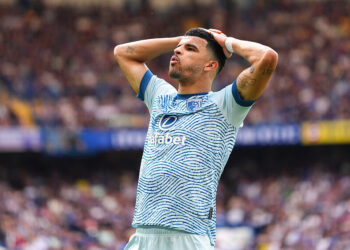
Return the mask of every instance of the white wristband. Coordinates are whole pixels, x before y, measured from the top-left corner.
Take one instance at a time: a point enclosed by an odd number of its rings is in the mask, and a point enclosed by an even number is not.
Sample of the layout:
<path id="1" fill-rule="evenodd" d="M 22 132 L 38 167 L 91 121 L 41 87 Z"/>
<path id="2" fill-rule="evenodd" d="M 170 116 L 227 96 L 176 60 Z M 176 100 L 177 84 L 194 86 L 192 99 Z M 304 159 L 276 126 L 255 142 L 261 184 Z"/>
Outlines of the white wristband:
<path id="1" fill-rule="evenodd" d="M 230 37 L 227 37 L 225 41 L 225 46 L 227 50 L 231 53 L 234 53 L 234 51 L 232 47 L 232 43 L 234 42 L 234 38 Z"/>

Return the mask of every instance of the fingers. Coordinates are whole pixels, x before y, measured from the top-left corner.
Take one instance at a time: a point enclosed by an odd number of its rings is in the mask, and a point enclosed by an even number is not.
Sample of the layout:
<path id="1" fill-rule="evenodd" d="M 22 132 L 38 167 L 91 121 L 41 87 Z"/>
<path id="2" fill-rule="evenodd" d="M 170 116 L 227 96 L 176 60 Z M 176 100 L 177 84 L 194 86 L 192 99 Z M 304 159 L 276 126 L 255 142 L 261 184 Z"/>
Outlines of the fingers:
<path id="1" fill-rule="evenodd" d="M 223 33 L 219 30 L 217 29 L 216 29 L 209 29 L 209 31 L 219 34 Z"/>
<path id="2" fill-rule="evenodd" d="M 217 38 L 221 38 L 226 39 L 227 36 L 223 33 L 220 31 L 220 33 L 218 32 L 216 32 L 209 30 L 209 33 L 213 35 L 215 39 Z"/>
<path id="3" fill-rule="evenodd" d="M 199 29 L 205 30 L 205 31 L 210 33 L 210 30 L 205 28 L 201 28 Z"/>
<path id="4" fill-rule="evenodd" d="M 225 34 L 221 33 L 220 34 L 218 33 L 210 32 L 210 34 L 212 34 L 215 40 L 222 46 L 224 46 L 225 41 L 227 37 Z"/>
<path id="5" fill-rule="evenodd" d="M 209 29 L 208 32 L 213 35 L 214 39 L 220 44 L 223 49 L 224 55 L 225 53 L 226 58 L 230 58 L 232 56 L 232 52 L 231 54 L 226 48 L 225 45 L 225 41 L 227 37 L 226 35 L 219 30 L 215 29 Z"/>

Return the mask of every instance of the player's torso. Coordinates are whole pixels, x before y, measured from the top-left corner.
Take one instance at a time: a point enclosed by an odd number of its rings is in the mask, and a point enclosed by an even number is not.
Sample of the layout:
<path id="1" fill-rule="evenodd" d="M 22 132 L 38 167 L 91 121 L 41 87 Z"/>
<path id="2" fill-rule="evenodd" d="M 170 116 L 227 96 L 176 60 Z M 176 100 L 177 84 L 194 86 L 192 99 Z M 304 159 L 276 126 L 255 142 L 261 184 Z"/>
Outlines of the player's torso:
<path id="1" fill-rule="evenodd" d="M 178 98 L 178 96 L 172 95 L 162 96 L 155 100 L 154 108 L 152 109 L 150 125 L 146 140 L 144 155 L 145 160 L 153 160 L 178 163 L 185 162 L 194 166 L 200 166 L 208 168 L 217 168 L 210 170 L 220 171 L 217 167 L 226 156 L 222 155 L 231 152 L 234 142 L 234 138 L 236 131 L 234 127 L 228 123 L 218 107 L 211 99 L 211 94 L 193 96 L 189 98 Z"/>
<path id="2" fill-rule="evenodd" d="M 228 123 L 218 106 L 211 98 L 211 94 L 182 99 L 172 95 L 168 95 L 157 97 L 152 105 L 151 118 L 146 140 L 140 171 L 135 213 L 134 224 L 165 226 L 206 235 L 208 228 L 215 231 L 215 206 L 217 185 L 224 166 L 233 147 L 236 129 Z"/>

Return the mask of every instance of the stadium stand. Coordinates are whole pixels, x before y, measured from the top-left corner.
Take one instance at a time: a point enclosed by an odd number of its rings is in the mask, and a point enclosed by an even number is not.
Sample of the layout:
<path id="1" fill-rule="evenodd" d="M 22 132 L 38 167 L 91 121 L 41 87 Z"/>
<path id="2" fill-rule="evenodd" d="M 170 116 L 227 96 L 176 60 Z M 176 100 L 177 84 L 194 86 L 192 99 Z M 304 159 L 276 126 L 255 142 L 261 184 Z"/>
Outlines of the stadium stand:
<path id="1" fill-rule="evenodd" d="M 63 7 L 52 8 L 41 6 L 25 10 L 16 6 L 0 6 L 1 17 L 0 34 L 1 45 L 0 80 L 1 92 L 7 91 L 10 99 L 20 100 L 21 105 L 14 105 L 0 98 L 0 125 L 13 125 L 17 123 L 23 126 L 45 126 L 50 125 L 74 128 L 85 127 L 117 127 L 126 125 L 121 120 L 125 119 L 130 121 L 130 114 L 134 115 L 137 121 L 128 126 L 145 127 L 148 119 L 143 114 L 147 113 L 144 105 L 138 101 L 114 61 L 112 53 L 114 45 L 124 42 L 144 38 L 172 36 L 183 34 L 187 28 L 194 26 L 216 27 L 239 38 L 261 42 L 267 44 L 278 51 L 280 58 L 278 68 L 267 90 L 249 114 L 245 124 L 298 122 L 307 120 L 350 119 L 349 99 L 350 91 L 349 55 L 350 51 L 350 5 L 348 1 L 312 1 L 308 2 L 276 1 L 260 1 L 260 4 L 249 6 L 242 10 L 232 5 L 225 9 L 198 5 L 184 9 L 172 8 L 166 14 L 167 25 L 164 27 L 165 15 L 154 11 L 130 10 L 127 5 L 120 9 L 102 8 L 86 9 L 82 10 Z M 246 65 L 241 58 L 233 57 L 215 82 L 215 89 L 219 89 L 231 82 Z M 149 65 L 156 74 L 167 79 L 168 56 L 164 56 Z M 214 14 L 208 15 L 210 8 L 214 9 Z"/>
<path id="2" fill-rule="evenodd" d="M 260 250 L 295 249 L 337 250 L 350 248 L 350 162 L 349 147 L 350 137 L 349 129 L 350 109 L 350 2 L 345 0 L 263 0 L 255 1 L 203 0 L 189 1 L 179 0 L 177 6 L 162 0 L 137 1 L 57 0 L 0 0 L 0 249 L 40 250 L 53 249 L 122 249 L 134 231 L 131 227 L 142 144 L 144 139 L 144 130 L 126 130 L 132 128 L 144 128 L 148 125 L 147 109 L 136 97 L 113 58 L 113 47 L 119 43 L 146 38 L 176 36 L 195 26 L 216 27 L 238 38 L 262 42 L 279 52 L 279 65 L 267 90 L 254 106 L 245 121 L 246 125 L 238 136 L 238 144 L 229 161 L 218 189 L 217 208 L 218 239 L 216 250 L 235 250 L 256 249 Z M 215 81 L 214 90 L 220 89 L 232 81 L 247 64 L 237 56 L 233 56 Z M 148 64 L 153 73 L 168 80 L 167 71 L 170 56 L 164 55 Z M 74 153 L 62 158 L 51 157 L 50 153 L 65 151 Z M 337 146 L 302 146 L 321 142 L 337 144 Z M 99 144 L 102 150 L 115 150 L 94 155 Z M 109 140 L 95 140 L 98 133 Z M 91 129 L 93 136 L 88 137 L 84 130 Z M 335 130 L 338 136 L 330 136 Z M 81 155 L 79 150 L 89 154 Z"/>
<path id="3" fill-rule="evenodd" d="M 316 249 L 348 249 L 350 245 L 350 164 L 349 147 L 325 147 L 317 148 L 286 147 L 272 149 L 244 148 L 237 149 L 231 156 L 218 189 L 217 206 L 217 220 L 218 232 L 224 228 L 249 228 L 255 235 L 252 241 L 241 243 L 246 247 L 238 248 L 234 238 L 228 238 L 231 247 L 227 247 L 218 233 L 217 249 Z M 136 191 L 138 162 L 141 156 L 139 151 L 113 153 L 82 159 L 59 159 L 28 155 L 19 158 L 15 155 L 2 156 L 0 180 L 0 245 L 6 245 L 10 249 L 122 249 L 129 237 L 134 231 L 131 226 Z M 264 162 L 264 167 L 257 162 Z"/>

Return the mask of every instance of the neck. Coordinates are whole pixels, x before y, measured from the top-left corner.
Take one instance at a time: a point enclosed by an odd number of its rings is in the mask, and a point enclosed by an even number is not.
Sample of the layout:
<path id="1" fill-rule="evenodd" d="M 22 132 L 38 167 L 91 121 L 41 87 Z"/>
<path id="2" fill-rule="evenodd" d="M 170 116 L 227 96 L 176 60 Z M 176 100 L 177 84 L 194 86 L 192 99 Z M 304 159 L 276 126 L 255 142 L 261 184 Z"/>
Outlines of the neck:
<path id="1" fill-rule="evenodd" d="M 211 90 L 212 81 L 208 79 L 199 79 L 195 81 L 179 81 L 178 94 L 192 94 L 201 93 L 210 92 Z"/>

